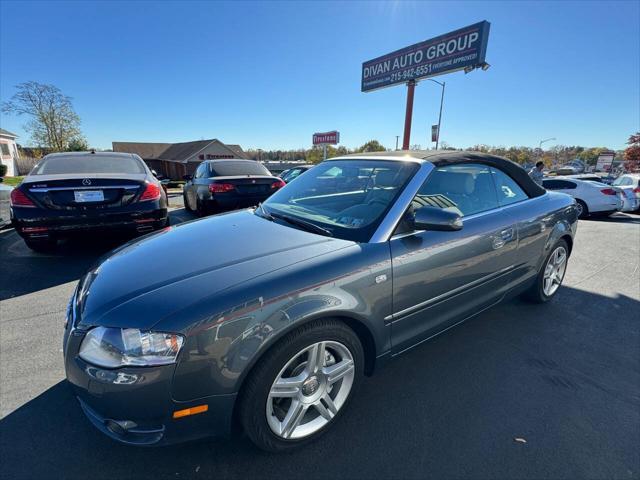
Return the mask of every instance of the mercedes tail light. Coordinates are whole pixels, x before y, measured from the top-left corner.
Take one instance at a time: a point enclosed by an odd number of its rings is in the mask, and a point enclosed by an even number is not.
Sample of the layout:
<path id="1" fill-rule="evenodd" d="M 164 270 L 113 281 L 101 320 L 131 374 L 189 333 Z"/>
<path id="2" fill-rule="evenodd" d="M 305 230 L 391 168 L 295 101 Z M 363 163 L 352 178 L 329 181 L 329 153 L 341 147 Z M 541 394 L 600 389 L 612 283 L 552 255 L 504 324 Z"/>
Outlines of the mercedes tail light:
<path id="1" fill-rule="evenodd" d="M 227 183 L 212 183 L 214 184 L 210 184 L 208 188 L 211 193 L 222 193 L 231 191 L 235 190 L 235 186 L 233 184 Z"/>
<path id="2" fill-rule="evenodd" d="M 11 191 L 10 198 L 10 205 L 13 207 L 29 207 L 34 208 L 36 206 L 30 198 L 26 196 L 24 192 L 17 188 L 15 188 Z"/>
<path id="3" fill-rule="evenodd" d="M 161 187 L 154 183 L 147 183 L 145 189 L 140 198 L 139 201 L 147 201 L 158 200 L 161 195 Z"/>
<path id="4" fill-rule="evenodd" d="M 286 184 L 283 180 L 279 179 L 278 179 L 270 185 L 272 190 L 276 190 L 281 188 L 285 186 Z"/>

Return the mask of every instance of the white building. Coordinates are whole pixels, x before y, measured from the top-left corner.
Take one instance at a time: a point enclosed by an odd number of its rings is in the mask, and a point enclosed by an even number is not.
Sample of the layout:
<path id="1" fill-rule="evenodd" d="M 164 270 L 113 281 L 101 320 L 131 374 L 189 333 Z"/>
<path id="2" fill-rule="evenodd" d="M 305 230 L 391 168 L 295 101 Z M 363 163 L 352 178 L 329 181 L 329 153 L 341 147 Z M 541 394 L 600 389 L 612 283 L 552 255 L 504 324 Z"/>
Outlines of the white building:
<path id="1" fill-rule="evenodd" d="M 7 166 L 7 171 L 6 176 L 14 176 L 18 173 L 17 162 L 19 156 L 15 140 L 17 135 L 0 128 L 0 159 L 2 164 Z"/>

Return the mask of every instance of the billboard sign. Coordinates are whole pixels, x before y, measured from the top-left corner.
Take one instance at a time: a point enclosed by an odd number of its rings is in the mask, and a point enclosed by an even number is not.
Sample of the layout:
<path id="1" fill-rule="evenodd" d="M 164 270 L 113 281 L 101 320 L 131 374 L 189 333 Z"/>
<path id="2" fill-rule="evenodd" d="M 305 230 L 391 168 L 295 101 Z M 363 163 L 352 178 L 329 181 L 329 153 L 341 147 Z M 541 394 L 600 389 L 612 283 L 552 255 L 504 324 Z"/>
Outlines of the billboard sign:
<path id="1" fill-rule="evenodd" d="M 596 171 L 602 171 L 607 172 L 611 171 L 611 169 L 615 156 L 615 152 L 606 151 L 608 152 L 603 152 L 598 156 L 596 166 Z"/>
<path id="2" fill-rule="evenodd" d="M 362 63 L 361 91 L 366 92 L 390 86 L 461 70 L 467 67 L 477 67 L 485 64 L 485 57 L 491 23 L 483 21 L 446 34 L 404 48 L 383 56 Z"/>
<path id="3" fill-rule="evenodd" d="M 339 143 L 340 139 L 340 135 L 338 131 L 330 131 L 332 132 L 318 133 L 313 133 L 313 145 L 335 145 Z"/>

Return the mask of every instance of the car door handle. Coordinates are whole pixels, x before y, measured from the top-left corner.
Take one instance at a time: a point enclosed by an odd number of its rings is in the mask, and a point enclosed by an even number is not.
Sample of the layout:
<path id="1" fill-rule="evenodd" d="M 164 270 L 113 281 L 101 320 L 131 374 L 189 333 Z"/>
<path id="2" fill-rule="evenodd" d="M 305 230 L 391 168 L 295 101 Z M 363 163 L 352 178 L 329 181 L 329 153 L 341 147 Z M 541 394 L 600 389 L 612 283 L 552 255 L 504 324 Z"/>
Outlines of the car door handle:
<path id="1" fill-rule="evenodd" d="M 513 232 L 514 232 L 513 228 L 507 228 L 509 229 L 505 229 L 500 232 L 500 238 L 506 242 L 507 241 L 511 240 L 513 237 Z"/>
<path id="2" fill-rule="evenodd" d="M 502 248 L 505 244 L 507 242 L 501 238 L 497 236 L 495 238 L 494 236 L 492 243 L 493 249 L 498 249 Z"/>

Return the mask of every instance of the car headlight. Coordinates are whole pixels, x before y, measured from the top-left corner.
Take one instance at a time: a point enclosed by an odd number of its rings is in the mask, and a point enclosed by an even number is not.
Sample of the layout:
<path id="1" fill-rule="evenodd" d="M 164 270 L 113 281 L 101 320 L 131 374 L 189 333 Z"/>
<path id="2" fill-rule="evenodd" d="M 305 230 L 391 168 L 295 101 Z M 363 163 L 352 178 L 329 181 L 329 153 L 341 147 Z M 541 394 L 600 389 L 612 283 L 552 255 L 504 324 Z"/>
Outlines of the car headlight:
<path id="1" fill-rule="evenodd" d="M 79 353 L 80 358 L 92 364 L 103 367 L 112 368 L 127 366 L 154 366 L 174 363 L 185 339 L 181 335 L 147 331 L 142 331 L 138 329 L 128 329 L 97 327 L 88 332 L 82 342 Z"/>

